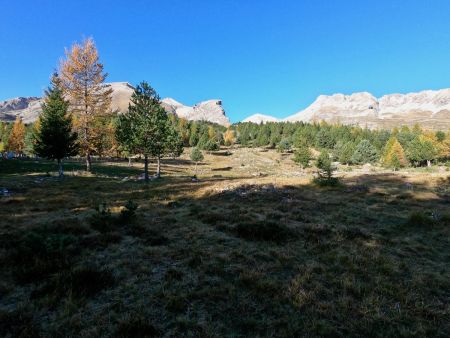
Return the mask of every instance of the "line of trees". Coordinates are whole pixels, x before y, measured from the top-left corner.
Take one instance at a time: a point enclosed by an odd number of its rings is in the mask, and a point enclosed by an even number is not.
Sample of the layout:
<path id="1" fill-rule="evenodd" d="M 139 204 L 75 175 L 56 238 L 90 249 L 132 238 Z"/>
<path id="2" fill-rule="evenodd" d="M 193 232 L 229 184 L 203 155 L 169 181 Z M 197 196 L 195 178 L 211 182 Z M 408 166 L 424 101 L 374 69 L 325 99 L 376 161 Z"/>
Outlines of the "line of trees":
<path id="1" fill-rule="evenodd" d="M 14 124 L 0 123 L 0 151 L 11 151 L 20 156 L 24 154 L 32 154 L 57 161 L 59 176 L 63 177 L 62 159 L 66 157 L 77 155 L 85 157 L 87 172 L 92 170 L 91 155 L 110 155 L 114 152 L 118 155 L 132 154 L 145 156 L 145 180 L 149 181 L 148 168 L 148 157 L 154 157 L 157 162 L 156 178 L 160 178 L 161 172 L 160 160 L 165 156 L 179 156 L 183 150 L 183 142 L 178 130 L 180 129 L 176 120 L 170 118 L 162 106 L 156 91 L 143 81 L 134 91 L 127 113 L 119 114 L 111 110 L 111 99 L 112 89 L 104 83 L 107 75 L 103 70 L 94 41 L 90 38 L 79 44 L 74 44 L 70 51 L 66 51 L 66 58 L 60 63 L 59 72 L 53 74 L 49 88 L 46 90 L 41 114 L 35 123 L 26 127 L 18 116 Z"/>
<path id="2" fill-rule="evenodd" d="M 269 123 L 265 124 L 241 123 L 235 126 L 237 136 L 237 141 L 241 146 L 275 148 L 281 151 L 289 151 L 294 148 L 294 160 L 303 166 L 307 166 L 312 157 L 311 149 L 320 151 L 325 150 L 331 154 L 334 160 L 344 164 L 380 163 L 388 167 L 396 169 L 410 165 L 417 166 L 431 165 L 433 162 L 449 160 L 450 156 L 450 130 L 446 133 L 442 131 L 435 132 L 422 130 L 420 126 L 396 128 L 390 131 L 386 130 L 372 130 L 355 126 L 331 125 L 323 122 L 312 124 L 298 122 L 296 123 Z"/>

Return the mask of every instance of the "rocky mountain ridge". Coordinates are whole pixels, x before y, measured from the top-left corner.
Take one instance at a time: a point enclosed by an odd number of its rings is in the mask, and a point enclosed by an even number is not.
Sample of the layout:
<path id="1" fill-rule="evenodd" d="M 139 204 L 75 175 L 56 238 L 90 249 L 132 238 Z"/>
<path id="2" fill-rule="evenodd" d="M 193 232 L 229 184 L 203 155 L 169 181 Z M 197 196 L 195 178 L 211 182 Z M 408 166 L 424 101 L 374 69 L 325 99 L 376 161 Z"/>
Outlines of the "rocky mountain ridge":
<path id="1" fill-rule="evenodd" d="M 367 92 L 354 93 L 350 95 L 336 94 L 330 96 L 322 95 L 317 98 L 315 102 L 305 109 L 285 119 L 285 121 L 295 122 L 296 121 L 313 122 L 326 121 L 332 123 L 337 123 L 367 126 L 370 128 L 391 128 L 395 126 L 406 125 L 413 125 L 417 123 L 427 128 L 436 129 L 443 129 L 450 128 L 450 89 L 434 90 L 421 91 L 417 93 L 399 94 L 389 94 L 378 98 Z"/>
<path id="2" fill-rule="evenodd" d="M 450 128 L 450 88 L 440 90 L 428 90 L 415 93 L 383 95 L 380 99 L 367 92 L 360 92 L 349 95 L 340 94 L 328 95 L 320 95 L 309 107 L 279 121 L 294 122 L 300 121 L 307 122 L 316 122 L 325 121 L 331 123 L 340 123 L 350 125 L 357 125 L 373 129 L 378 128 L 384 128 L 388 129 L 405 125 L 411 126 L 417 123 L 426 128 L 437 130 L 445 130 Z M 266 115 L 266 121 L 275 118 Z"/>
<path id="3" fill-rule="evenodd" d="M 182 104 L 171 98 L 166 98 L 162 100 L 162 105 L 168 113 L 173 113 L 180 117 L 190 120 L 194 120 L 198 121 L 202 120 L 228 126 L 230 122 L 223 109 L 221 100 L 210 100 L 199 103 L 193 106 L 187 106 Z M 38 97 L 20 97 L 0 102 L 0 121 L 4 121 L 11 122 L 15 120 L 17 116 L 21 117 L 24 123 L 29 123 L 34 122 L 42 111 L 41 106 L 43 99 Z M 121 112 L 127 111 L 131 96 L 134 90 L 133 86 L 126 82 L 115 82 L 107 84 L 113 89 L 112 100 L 112 109 Z"/>

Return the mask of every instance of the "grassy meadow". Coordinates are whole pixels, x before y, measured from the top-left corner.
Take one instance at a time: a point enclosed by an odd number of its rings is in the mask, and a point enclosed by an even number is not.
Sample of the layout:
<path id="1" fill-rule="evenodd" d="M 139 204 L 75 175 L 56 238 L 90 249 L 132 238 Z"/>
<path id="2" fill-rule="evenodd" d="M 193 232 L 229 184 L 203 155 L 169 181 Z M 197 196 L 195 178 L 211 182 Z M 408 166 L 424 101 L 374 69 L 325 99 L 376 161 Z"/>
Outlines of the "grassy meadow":
<path id="1" fill-rule="evenodd" d="M 8 189 L 0 198 L 0 336 L 43 337 L 181 337 L 448 337 L 450 333 L 450 172 L 438 168 L 392 171 L 373 166 L 339 168 L 340 185 L 333 187 L 320 187 L 312 183 L 314 169 L 301 170 L 291 159 L 291 155 L 268 150 L 239 148 L 207 154 L 197 169 L 198 182 L 191 181 L 195 166 L 189 159 L 189 148 L 180 159 L 163 161 L 163 178 L 146 184 L 135 178 L 142 173 L 143 164 L 136 159 L 129 168 L 127 161 L 106 162 L 94 161 L 94 174 L 83 173 L 83 162 L 65 162 L 66 178 L 58 180 L 56 163 L 31 160 L 4 160 L 0 162 L 0 189 Z"/>

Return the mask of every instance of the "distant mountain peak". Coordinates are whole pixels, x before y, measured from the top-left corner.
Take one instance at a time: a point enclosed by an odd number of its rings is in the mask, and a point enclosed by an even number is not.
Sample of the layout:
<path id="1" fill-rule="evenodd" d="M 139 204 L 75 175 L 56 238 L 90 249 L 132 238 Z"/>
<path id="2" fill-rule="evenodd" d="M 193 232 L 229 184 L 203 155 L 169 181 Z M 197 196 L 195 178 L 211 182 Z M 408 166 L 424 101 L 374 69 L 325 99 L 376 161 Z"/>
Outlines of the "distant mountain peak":
<path id="1" fill-rule="evenodd" d="M 216 123 L 227 126 L 230 122 L 223 109 L 221 100 L 216 99 L 204 101 L 197 104 L 192 107 L 186 106 L 179 102 L 171 98 L 164 98 L 161 103 L 168 113 L 174 113 L 178 116 L 191 120 L 201 120 Z M 42 98 L 36 97 L 19 97 L 12 99 L 0 102 L 0 120 L 10 122 L 15 120 L 16 116 L 20 116 L 25 123 L 31 123 L 37 119 L 42 110 L 41 106 L 42 102 Z M 116 111 L 123 112 L 127 111 L 134 88 L 129 82 L 112 82 L 107 84 L 113 90 L 112 99 L 112 109 Z"/>
<path id="2" fill-rule="evenodd" d="M 280 121 L 280 120 L 272 116 L 257 113 L 248 117 L 241 122 L 250 122 L 254 123 L 259 124 L 263 123 L 264 124 L 268 122 L 276 122 Z"/>
<path id="3" fill-rule="evenodd" d="M 377 98 L 369 92 L 360 92 L 347 95 L 341 94 L 325 95 L 321 95 L 309 106 L 305 109 L 291 116 L 287 117 L 284 121 L 297 122 L 295 121 L 313 122 L 326 121 L 332 123 L 338 123 L 354 125 L 367 126 L 370 128 L 391 128 L 395 126 L 406 125 L 411 125 L 418 123 L 427 128 L 434 129 L 448 129 L 450 126 L 450 89 L 435 90 L 430 90 L 422 91 L 417 93 L 399 94 L 390 94 Z"/>

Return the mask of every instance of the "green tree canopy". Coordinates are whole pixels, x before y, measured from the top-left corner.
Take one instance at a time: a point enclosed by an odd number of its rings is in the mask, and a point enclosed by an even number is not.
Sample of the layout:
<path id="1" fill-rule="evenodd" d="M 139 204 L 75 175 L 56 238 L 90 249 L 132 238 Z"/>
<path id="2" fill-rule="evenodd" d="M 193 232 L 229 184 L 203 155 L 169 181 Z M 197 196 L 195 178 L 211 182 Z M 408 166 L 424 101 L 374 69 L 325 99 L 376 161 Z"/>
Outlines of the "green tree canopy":
<path id="1" fill-rule="evenodd" d="M 157 166 L 156 177 L 160 177 L 161 168 L 160 163 L 161 158 L 165 156 L 179 156 L 183 148 L 183 142 L 177 131 L 171 122 L 165 110 L 160 104 L 160 99 L 157 93 L 148 83 L 144 81 L 137 85 L 131 98 L 131 102 L 127 113 L 120 115 L 117 120 L 116 131 L 116 135 L 117 141 L 132 153 L 144 155 L 145 165 L 145 180 L 149 181 L 148 172 L 148 157 L 156 158 L 157 162 Z"/>
<path id="2" fill-rule="evenodd" d="M 59 174 L 61 178 L 63 175 L 62 159 L 68 156 L 72 156 L 76 154 L 78 149 L 77 138 L 77 134 L 73 131 L 72 122 L 72 118 L 67 112 L 69 104 L 64 98 L 62 91 L 58 85 L 59 81 L 56 73 L 52 80 L 52 84 L 48 89 L 42 107 L 42 111 L 33 135 L 33 150 L 37 155 L 45 158 L 57 160 L 59 167 Z"/>
<path id="3" fill-rule="evenodd" d="M 352 162 L 357 164 L 372 163 L 376 162 L 377 161 L 379 157 L 378 153 L 376 149 L 370 142 L 370 141 L 364 139 L 356 146 L 355 151 L 352 157 Z"/>

